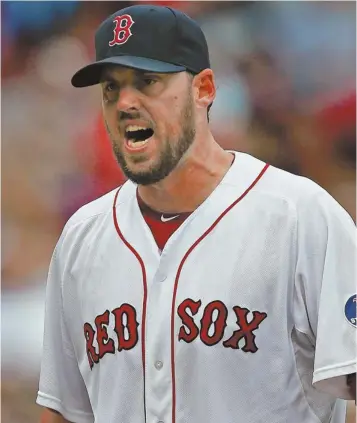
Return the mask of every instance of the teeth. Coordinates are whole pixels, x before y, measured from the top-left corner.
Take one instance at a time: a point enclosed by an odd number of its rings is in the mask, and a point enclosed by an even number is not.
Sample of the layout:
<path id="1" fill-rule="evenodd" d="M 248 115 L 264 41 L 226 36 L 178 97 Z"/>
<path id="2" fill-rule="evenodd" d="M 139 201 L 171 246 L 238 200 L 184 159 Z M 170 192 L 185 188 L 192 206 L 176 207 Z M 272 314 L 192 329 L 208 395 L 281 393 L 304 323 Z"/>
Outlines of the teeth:
<path id="1" fill-rule="evenodd" d="M 126 127 L 126 131 L 129 132 L 143 130 L 145 130 L 149 128 L 135 125 L 129 125 Z"/>
<path id="2" fill-rule="evenodd" d="M 132 140 L 128 140 L 127 142 L 130 147 L 133 148 L 139 148 L 149 142 L 147 141 L 149 140 L 140 141 L 136 141 L 136 142 Z"/>

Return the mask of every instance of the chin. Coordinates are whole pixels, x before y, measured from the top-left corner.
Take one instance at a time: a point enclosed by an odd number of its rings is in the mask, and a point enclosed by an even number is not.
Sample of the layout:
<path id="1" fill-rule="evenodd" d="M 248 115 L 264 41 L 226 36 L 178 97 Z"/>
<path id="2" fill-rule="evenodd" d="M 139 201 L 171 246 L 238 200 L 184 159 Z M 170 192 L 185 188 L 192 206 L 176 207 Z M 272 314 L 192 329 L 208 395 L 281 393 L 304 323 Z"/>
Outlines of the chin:
<path id="1" fill-rule="evenodd" d="M 136 184 L 145 186 L 154 184 L 159 182 L 164 179 L 171 173 L 172 169 L 167 167 L 161 166 L 154 167 L 149 165 L 150 166 L 126 166 L 123 170 L 126 177 Z"/>
<path id="2" fill-rule="evenodd" d="M 145 173 L 144 172 L 140 173 L 136 173 L 128 171 L 124 172 L 125 176 L 134 183 L 139 185 L 146 186 L 154 184 L 159 182 L 163 179 L 162 177 L 149 172 Z"/>

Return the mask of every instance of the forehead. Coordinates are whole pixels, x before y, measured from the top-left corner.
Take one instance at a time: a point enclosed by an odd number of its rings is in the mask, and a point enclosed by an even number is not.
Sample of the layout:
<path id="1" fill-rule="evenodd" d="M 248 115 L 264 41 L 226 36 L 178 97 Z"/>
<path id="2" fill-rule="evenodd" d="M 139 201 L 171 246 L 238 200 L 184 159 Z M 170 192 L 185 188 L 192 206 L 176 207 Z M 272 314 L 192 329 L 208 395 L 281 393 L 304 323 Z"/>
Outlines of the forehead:
<path id="1" fill-rule="evenodd" d="M 106 65 L 101 72 L 100 82 L 112 81 L 129 83 L 134 82 L 143 77 L 150 75 L 154 75 L 167 84 L 171 82 L 175 84 L 190 81 L 194 76 L 187 72 L 167 73 L 162 73 L 140 70 L 133 69 L 125 67 L 118 65 Z"/>
<path id="2" fill-rule="evenodd" d="M 141 70 L 132 69 L 117 65 L 109 65 L 104 67 L 101 76 L 101 81 L 104 82 L 108 80 L 124 80 L 122 79 L 128 80 L 135 79 L 144 75 L 153 74 L 152 72 L 145 71 Z M 155 73 L 157 75 L 165 75 L 156 73 Z"/>

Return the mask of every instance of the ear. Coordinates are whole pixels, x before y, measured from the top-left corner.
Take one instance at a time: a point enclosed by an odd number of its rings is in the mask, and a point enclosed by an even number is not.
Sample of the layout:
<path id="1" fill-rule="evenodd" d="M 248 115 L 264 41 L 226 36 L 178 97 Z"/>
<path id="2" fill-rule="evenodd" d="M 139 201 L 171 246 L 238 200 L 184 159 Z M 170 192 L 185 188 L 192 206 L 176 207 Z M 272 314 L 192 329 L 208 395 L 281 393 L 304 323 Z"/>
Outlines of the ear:
<path id="1" fill-rule="evenodd" d="M 205 69 L 195 76 L 193 80 L 193 86 L 195 98 L 196 105 L 200 108 L 207 109 L 210 104 L 214 101 L 216 94 L 216 88 L 213 71 L 210 69 Z"/>

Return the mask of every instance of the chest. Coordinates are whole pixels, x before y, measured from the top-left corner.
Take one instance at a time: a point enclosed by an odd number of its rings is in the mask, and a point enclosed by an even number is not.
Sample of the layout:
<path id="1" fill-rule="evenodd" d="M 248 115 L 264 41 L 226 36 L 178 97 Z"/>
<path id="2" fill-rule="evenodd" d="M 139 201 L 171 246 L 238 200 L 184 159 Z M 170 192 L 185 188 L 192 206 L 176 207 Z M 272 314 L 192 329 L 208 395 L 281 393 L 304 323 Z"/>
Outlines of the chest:
<path id="1" fill-rule="evenodd" d="M 291 296 L 294 266 L 294 233 L 293 222 L 283 209 L 275 213 L 266 214 L 263 206 L 258 207 L 253 200 L 249 209 L 234 209 L 219 221 L 196 225 L 194 218 L 186 222 L 171 236 L 160 256 L 148 228 L 124 228 L 119 234 L 113 231 L 94 237 L 98 242 L 91 242 L 89 247 L 81 251 L 69 270 L 71 282 L 64 286 L 64 306 L 79 350 L 83 349 L 84 338 L 98 356 L 111 352 L 134 349 L 146 338 L 147 344 L 165 342 L 173 337 L 180 345 L 194 342 L 203 345 L 219 345 L 256 350 L 259 346 L 251 339 L 233 335 L 242 328 L 251 333 L 274 319 L 280 319 Z M 130 232 L 130 241 L 124 236 Z"/>

